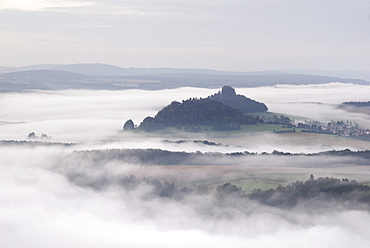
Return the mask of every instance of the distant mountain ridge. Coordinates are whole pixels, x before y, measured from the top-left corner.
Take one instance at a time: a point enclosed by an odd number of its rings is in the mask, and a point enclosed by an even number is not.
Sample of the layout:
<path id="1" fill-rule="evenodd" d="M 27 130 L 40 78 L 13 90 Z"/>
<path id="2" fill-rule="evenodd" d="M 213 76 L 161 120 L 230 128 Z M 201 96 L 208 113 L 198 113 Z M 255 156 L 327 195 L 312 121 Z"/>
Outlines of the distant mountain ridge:
<path id="1" fill-rule="evenodd" d="M 23 71 L 7 73 L 6 76 L 9 78 L 17 79 L 18 78 L 27 78 L 30 80 L 35 80 L 40 79 L 51 80 L 55 79 L 62 80 L 80 80 L 87 79 L 90 77 L 89 76 L 79 73 L 71 72 L 67 71 L 53 70 L 31 70 L 27 71 Z"/>
<path id="2" fill-rule="evenodd" d="M 0 67 L 0 73 L 6 73 L 23 71 L 38 70 L 54 70 L 65 71 L 83 74 L 93 76 L 141 76 L 154 75 L 177 74 L 193 74 L 220 75 L 266 75 L 285 74 L 284 72 L 276 71 L 256 71 L 248 72 L 226 71 L 221 71 L 209 69 L 202 69 L 180 68 L 136 68 L 132 67 L 128 68 L 124 68 L 117 66 L 99 63 L 90 63 L 88 64 L 77 64 L 61 65 L 51 64 L 37 65 L 21 67 L 6 67 L 4 66 Z"/>
<path id="3" fill-rule="evenodd" d="M 228 84 L 234 87 L 250 87 L 271 86 L 279 84 L 292 84 L 296 85 L 309 84 L 321 84 L 334 82 L 351 83 L 369 85 L 369 81 L 361 79 L 346 79 L 335 77 L 316 75 L 293 74 L 276 71 L 246 72 L 233 72 L 202 69 L 151 68 L 123 68 L 116 66 L 95 63 L 97 64 L 52 65 L 39 65 L 23 67 L 0 67 L 0 91 L 21 91 L 37 89 L 53 90 L 68 89 L 97 89 L 114 90 L 135 89 L 154 90 L 169 89 L 181 87 L 191 87 L 218 88 Z"/>
<path id="4" fill-rule="evenodd" d="M 304 69 L 286 70 L 282 69 L 284 70 L 277 70 L 284 73 L 294 74 L 315 75 L 322 75 L 326 76 L 335 77 L 357 79 L 362 79 L 368 81 L 370 81 L 370 71 L 352 70 L 312 70 Z"/>

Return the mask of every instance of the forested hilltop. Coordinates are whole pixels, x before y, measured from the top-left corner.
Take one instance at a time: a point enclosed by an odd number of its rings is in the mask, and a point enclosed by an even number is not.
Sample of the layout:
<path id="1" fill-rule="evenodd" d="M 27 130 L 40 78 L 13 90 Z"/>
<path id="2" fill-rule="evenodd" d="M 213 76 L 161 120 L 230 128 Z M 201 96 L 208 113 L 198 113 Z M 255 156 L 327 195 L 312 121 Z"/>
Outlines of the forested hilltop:
<path id="1" fill-rule="evenodd" d="M 162 129 L 166 127 L 179 127 L 183 125 L 187 126 L 202 125 L 212 125 L 214 130 L 226 130 L 239 129 L 241 124 L 255 124 L 260 122 L 260 118 L 249 115 L 244 115 L 241 110 L 231 107 L 210 99 L 201 99 L 193 98 L 183 101 L 182 103 L 174 101 L 169 105 L 165 107 L 160 111 L 159 111 L 155 117 L 146 117 L 140 125 L 139 128 L 145 131 L 152 131 Z"/>
<path id="2" fill-rule="evenodd" d="M 241 125 L 261 123 L 264 122 L 257 116 L 248 115 L 244 113 L 261 112 L 266 112 L 267 108 L 265 104 L 254 101 L 241 95 L 236 95 L 235 90 L 229 86 L 224 86 L 222 89 L 222 93 L 220 92 L 207 98 L 191 98 L 182 102 L 174 101 L 158 112 L 155 117 L 146 117 L 139 126 L 139 130 L 152 131 L 163 129 L 167 127 L 174 127 L 188 131 L 200 131 L 198 126 L 205 125 L 211 126 L 212 130 L 239 130 Z M 128 120 L 124 125 L 123 130 L 132 130 L 135 126 L 132 120 Z"/>
<path id="3" fill-rule="evenodd" d="M 240 110 L 244 113 L 266 112 L 268 110 L 267 106 L 263 103 L 261 103 L 246 97 L 242 95 L 236 94 L 235 89 L 229 86 L 223 86 L 222 91 L 210 96 L 209 99 L 217 101 L 229 106 Z"/>

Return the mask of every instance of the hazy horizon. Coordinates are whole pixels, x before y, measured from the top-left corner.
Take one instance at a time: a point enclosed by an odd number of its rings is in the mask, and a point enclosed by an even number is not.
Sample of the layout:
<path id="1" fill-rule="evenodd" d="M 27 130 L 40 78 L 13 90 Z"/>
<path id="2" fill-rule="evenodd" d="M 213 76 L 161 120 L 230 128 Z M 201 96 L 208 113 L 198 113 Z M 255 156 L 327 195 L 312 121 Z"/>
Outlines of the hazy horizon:
<path id="1" fill-rule="evenodd" d="M 86 77 L 72 72 L 50 71 L 1 74 L 0 91 L 0 246 L 6 248 L 112 248 L 116 247 L 143 248 L 211 247 L 342 248 L 349 247 L 368 248 L 370 243 L 370 162 L 370 143 L 367 135 L 370 128 L 370 111 L 366 108 L 358 109 L 337 107 L 344 102 L 370 102 L 370 0 L 364 0 L 202 0 L 0 0 L 0 68 L 51 64 L 64 65 L 99 63 L 127 68 L 184 68 L 239 72 L 282 71 L 286 72 L 325 73 L 319 76 L 296 75 L 255 73 L 238 81 L 240 73 L 200 75 L 197 82 L 191 73 L 164 77 L 118 77 L 115 68 L 89 66 Z M 130 118 L 137 126 L 148 116 L 153 116 L 170 102 L 196 98 L 204 98 L 219 91 L 222 85 L 234 86 L 237 93 L 266 104 L 271 113 L 288 116 L 296 122 L 311 120 L 323 122 L 337 121 L 331 134 L 301 132 L 267 124 L 243 125 L 241 130 L 215 131 L 206 126 L 200 133 L 170 128 L 154 132 L 138 130 L 124 131 L 123 126 Z M 343 132 L 346 136 L 349 125 L 355 138 L 333 135 Z M 263 194 L 255 199 L 242 190 Z M 221 116 L 214 120 L 226 120 L 234 128 L 236 124 Z M 275 126 L 284 132 L 274 132 Z M 139 82 L 147 82 L 139 89 Z M 282 154 L 276 151 L 295 153 Z"/>
<path id="2" fill-rule="evenodd" d="M 280 68 L 276 66 L 271 68 L 264 69 L 258 70 L 230 70 L 207 68 L 197 67 L 172 67 L 168 66 L 164 67 L 149 66 L 145 67 L 135 67 L 128 65 L 125 67 L 116 64 L 108 63 L 102 63 L 98 61 L 92 61 L 88 62 L 80 62 L 62 63 L 56 64 L 58 63 L 31 64 L 17 65 L 13 66 L 6 64 L 1 64 L 0 67 L 11 68 L 42 68 L 46 67 L 52 69 L 53 66 L 60 66 L 83 65 L 105 65 L 114 67 L 118 67 L 124 69 L 168 69 L 191 70 L 199 70 L 223 72 L 236 72 L 234 73 L 243 72 L 251 73 L 256 72 L 273 72 L 292 73 L 313 75 L 319 72 L 335 73 L 336 72 L 370 72 L 370 69 L 321 69 L 299 68 Z"/>

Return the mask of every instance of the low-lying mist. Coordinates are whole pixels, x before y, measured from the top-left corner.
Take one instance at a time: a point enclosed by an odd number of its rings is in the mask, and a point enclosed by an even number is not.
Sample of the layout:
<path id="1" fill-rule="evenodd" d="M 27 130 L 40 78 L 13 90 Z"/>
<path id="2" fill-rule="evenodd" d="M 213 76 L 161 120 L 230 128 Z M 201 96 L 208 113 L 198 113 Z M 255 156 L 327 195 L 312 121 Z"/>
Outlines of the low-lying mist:
<path id="1" fill-rule="evenodd" d="M 354 151 L 370 149 L 369 142 L 329 136 L 317 136 L 313 134 L 300 134 L 248 133 L 236 135 L 179 132 L 170 133 L 123 132 L 122 126 L 126 120 L 131 119 L 138 125 L 147 116 L 154 116 L 160 109 L 174 100 L 179 101 L 193 97 L 207 97 L 218 89 L 181 88 L 172 90 L 150 91 L 137 90 L 117 91 L 91 91 L 87 90 L 45 91 L 0 94 L 0 125 L 0 247 L 62 247 L 262 247 L 369 247 L 370 213 L 368 204 L 315 199 L 290 208 L 272 207 L 247 198 L 219 200 L 216 187 L 225 183 L 232 183 L 249 193 L 255 188 L 269 189 L 307 179 L 313 174 L 317 177 L 324 177 L 354 180 L 360 183 L 369 184 L 369 158 L 351 156 L 335 156 L 328 154 L 321 156 L 262 154 L 277 151 L 300 153 L 316 153 L 321 151 L 350 149 Z M 265 103 L 272 112 L 297 116 L 302 119 L 355 121 L 364 127 L 369 127 L 369 116 L 359 113 L 351 113 L 336 109 L 336 104 L 346 101 L 368 101 L 369 86 L 334 84 L 307 86 L 285 86 L 236 89 L 237 93 Z M 174 199 L 152 191 L 158 181 L 171 189 L 172 184 L 181 192 L 182 187 L 195 190 Z M 125 182 L 130 178 L 140 181 L 149 180 L 150 184 L 142 183 L 127 189 Z M 197 193 L 198 187 L 208 186 L 208 194 Z M 35 132 L 37 139 L 27 139 L 29 132 Z M 40 138 L 44 132 L 49 138 Z"/>
<path id="2" fill-rule="evenodd" d="M 26 139 L 29 132 L 35 132 L 39 137 L 44 132 L 55 140 L 72 141 L 100 140 L 116 132 L 122 130 L 123 123 L 128 119 L 132 119 L 136 124 L 140 124 L 143 119 L 149 115 L 153 115 L 167 104 L 174 100 L 180 101 L 190 97 L 204 97 L 214 91 L 209 89 L 182 88 L 175 90 L 147 91 L 141 90 L 113 91 L 74 90 L 58 91 L 39 91 L 24 93 L 2 93 L 0 99 L 1 106 L 8 106 L 0 110 L 1 132 L 0 139 Z"/>
<path id="3" fill-rule="evenodd" d="M 347 101 L 363 101 L 367 102 L 370 91 L 370 87 L 367 85 L 360 85 L 337 83 L 329 83 L 331 84 L 309 85 L 303 85 L 299 86 L 295 85 L 278 85 L 274 87 L 248 88 L 242 88 L 237 91 L 248 96 L 249 96 L 265 103 L 269 107 L 269 111 L 295 116 L 297 120 L 303 120 L 310 119 L 323 121 L 340 120 L 349 120 L 354 121 L 366 128 L 370 128 L 370 116 L 365 114 L 347 112 L 342 109 L 338 109 L 337 105 Z"/>
<path id="4" fill-rule="evenodd" d="M 83 152 L 73 153 L 69 147 L 15 147 L 1 147 L 0 165 L 2 188 L 0 192 L 0 237 L 1 247 L 113 247 L 121 246 L 130 247 L 222 247 L 226 246 L 241 247 L 249 246 L 266 247 L 312 247 L 345 247 L 349 245 L 366 248 L 370 240 L 368 233 L 370 229 L 370 212 L 361 205 L 349 208 L 341 204 L 313 202 L 305 206 L 298 206 L 292 209 L 284 209 L 262 205 L 255 201 L 230 199 L 220 204 L 213 193 L 206 195 L 192 194 L 179 200 L 170 199 L 165 197 L 148 197 L 151 187 L 143 185 L 130 190 L 120 186 L 120 179 L 136 174 L 137 178 L 160 178 L 161 184 L 165 183 L 166 173 L 168 182 L 177 178 L 185 178 L 196 181 L 214 175 L 216 168 L 212 166 L 190 172 L 180 167 L 175 176 L 176 168 L 168 170 L 164 167 L 140 165 L 114 159 L 101 163 L 96 155 Z M 330 174 L 336 171 L 328 164 L 334 160 L 327 159 L 326 163 L 329 168 L 295 168 L 291 165 L 291 172 L 281 167 L 283 173 L 301 174 L 312 173 Z M 250 168 L 246 163 L 246 171 L 238 170 L 245 175 L 267 173 L 279 173 L 279 168 Z M 339 172 L 351 178 L 355 177 L 349 167 Z M 221 165 L 222 175 L 226 176 L 237 166 L 232 166 L 228 171 Z M 369 170 L 368 166 L 363 170 L 358 167 L 353 167 L 359 174 Z M 270 157 L 271 161 L 276 161 L 278 157 Z M 227 163 L 232 164 L 234 159 L 228 159 Z M 241 161 L 235 160 L 235 165 Z"/>
<path id="5" fill-rule="evenodd" d="M 169 90 L 153 91 L 136 90 L 114 91 L 72 90 L 60 91 L 40 91 L 17 93 L 2 93 L 0 99 L 1 106 L 7 106 L 0 110 L 0 140 L 18 139 L 26 139 L 29 132 L 35 132 L 39 137 L 44 133 L 53 138 L 54 141 L 73 142 L 99 141 L 111 136 L 117 136 L 126 120 L 131 119 L 138 125 L 146 116 L 153 116 L 162 108 L 175 100 L 179 101 L 193 97 L 206 97 L 217 92 L 217 89 L 181 88 Z M 349 113 L 335 106 L 345 101 L 367 101 L 370 87 L 362 85 L 332 83 L 332 84 L 301 86 L 291 86 L 287 85 L 274 87 L 242 88 L 236 89 L 237 94 L 243 94 L 253 99 L 266 103 L 270 111 L 295 116 L 297 120 L 312 119 L 321 121 L 340 120 L 356 121 L 362 126 L 367 128 L 370 124 L 368 115 L 359 113 Z"/>

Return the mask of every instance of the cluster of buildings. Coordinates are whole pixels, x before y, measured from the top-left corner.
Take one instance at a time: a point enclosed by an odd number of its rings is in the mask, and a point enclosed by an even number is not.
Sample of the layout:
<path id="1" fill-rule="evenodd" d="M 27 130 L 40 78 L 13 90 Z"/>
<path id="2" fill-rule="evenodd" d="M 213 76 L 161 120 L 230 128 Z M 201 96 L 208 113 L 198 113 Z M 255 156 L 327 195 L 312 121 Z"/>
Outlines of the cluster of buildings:
<path id="1" fill-rule="evenodd" d="M 370 129 L 361 129 L 357 123 L 350 121 L 331 121 L 327 123 L 324 123 L 316 121 L 307 121 L 304 123 L 298 123 L 295 127 L 305 129 L 301 132 L 307 132 L 322 133 L 341 136 L 350 137 L 359 139 L 364 140 L 370 140 Z"/>

